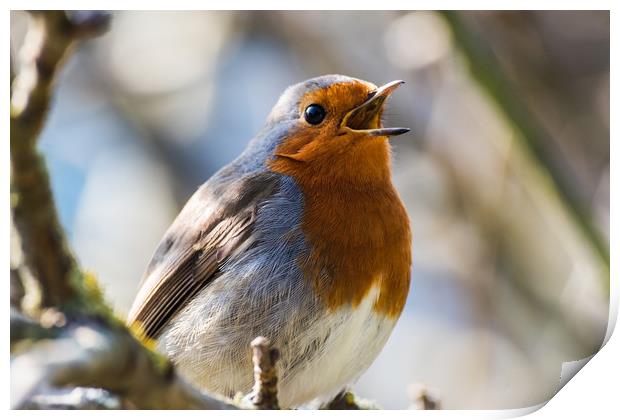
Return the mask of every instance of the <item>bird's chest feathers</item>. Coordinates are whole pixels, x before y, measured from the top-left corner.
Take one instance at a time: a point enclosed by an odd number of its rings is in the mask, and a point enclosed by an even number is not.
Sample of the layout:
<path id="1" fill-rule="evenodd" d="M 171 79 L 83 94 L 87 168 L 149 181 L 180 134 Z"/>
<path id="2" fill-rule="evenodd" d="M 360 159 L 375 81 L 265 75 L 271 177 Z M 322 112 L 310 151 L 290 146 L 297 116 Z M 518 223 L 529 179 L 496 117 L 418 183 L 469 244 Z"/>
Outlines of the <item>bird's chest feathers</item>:
<path id="1" fill-rule="evenodd" d="M 342 150 L 337 149 L 344 143 L 331 140 L 310 142 L 311 147 L 316 143 L 329 150 L 301 163 L 283 157 L 271 162 L 270 168 L 275 172 L 291 176 L 302 191 L 303 205 L 302 229 L 310 250 L 299 262 L 303 269 L 305 278 L 313 283 L 315 290 L 329 309 L 334 311 L 348 305 L 356 308 L 375 286 L 379 291 L 372 310 L 393 319 L 400 315 L 408 293 L 411 258 L 411 237 L 408 217 L 401 201 L 391 182 L 389 163 L 389 149 L 384 138 L 371 138 L 358 141 Z M 288 147 L 299 149 L 294 141 L 283 144 L 281 152 L 289 153 Z M 303 146 L 300 153 L 305 153 Z"/>
<path id="2" fill-rule="evenodd" d="M 337 309 L 345 305 L 358 306 L 374 287 L 378 292 L 373 308 L 376 312 L 392 318 L 398 317 L 404 305 L 408 291 L 411 259 L 411 239 L 408 218 L 397 194 L 390 183 L 381 189 L 355 190 L 332 188 L 305 189 L 304 216 L 302 227 L 311 249 L 302 264 L 306 278 L 313 282 L 316 290 L 325 302 L 328 308 Z"/>

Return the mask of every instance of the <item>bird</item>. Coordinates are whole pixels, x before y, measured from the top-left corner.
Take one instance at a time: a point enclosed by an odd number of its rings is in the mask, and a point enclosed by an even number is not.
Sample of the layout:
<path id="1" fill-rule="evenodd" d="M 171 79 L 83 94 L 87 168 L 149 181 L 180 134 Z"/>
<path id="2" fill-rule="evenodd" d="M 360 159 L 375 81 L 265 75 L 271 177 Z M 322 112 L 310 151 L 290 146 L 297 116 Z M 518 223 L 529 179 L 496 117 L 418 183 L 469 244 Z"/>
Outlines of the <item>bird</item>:
<path id="1" fill-rule="evenodd" d="M 280 353 L 278 364 L 278 397 L 281 408 L 321 407 L 352 385 L 376 358 L 387 341 L 405 305 L 410 285 L 412 236 L 408 214 L 392 182 L 390 137 L 408 133 L 408 128 L 383 128 L 382 117 L 386 100 L 404 81 L 395 81 L 382 86 L 344 75 L 324 75 L 287 87 L 270 112 L 262 129 L 235 160 L 217 172 L 196 190 L 165 233 L 145 271 L 127 320 L 164 353 L 184 378 L 203 391 L 230 397 L 251 391 L 254 377 L 249 343 L 257 336 L 266 336 Z"/>

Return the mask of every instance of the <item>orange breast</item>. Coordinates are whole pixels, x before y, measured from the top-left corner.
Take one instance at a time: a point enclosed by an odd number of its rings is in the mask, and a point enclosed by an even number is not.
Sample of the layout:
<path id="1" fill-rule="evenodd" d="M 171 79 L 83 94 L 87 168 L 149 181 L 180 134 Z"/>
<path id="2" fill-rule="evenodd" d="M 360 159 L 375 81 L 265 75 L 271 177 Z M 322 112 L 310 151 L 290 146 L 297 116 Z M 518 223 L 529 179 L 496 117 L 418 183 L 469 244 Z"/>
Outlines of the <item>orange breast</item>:
<path id="1" fill-rule="evenodd" d="M 395 318 L 399 316 L 404 306 L 409 289 L 411 257 L 411 236 L 408 217 L 401 201 L 390 180 L 389 161 L 389 151 L 385 138 L 363 140 L 364 144 L 347 151 L 346 160 L 343 156 L 331 158 L 327 157 L 301 163 L 285 159 L 274 160 L 269 164 L 273 171 L 293 176 L 304 194 L 304 207 L 303 230 L 312 247 L 312 252 L 306 260 L 301 262 L 306 278 L 314 283 L 315 289 L 330 309 L 336 309 L 348 304 L 356 307 L 374 286 L 380 289 L 374 308 L 378 313 Z"/>

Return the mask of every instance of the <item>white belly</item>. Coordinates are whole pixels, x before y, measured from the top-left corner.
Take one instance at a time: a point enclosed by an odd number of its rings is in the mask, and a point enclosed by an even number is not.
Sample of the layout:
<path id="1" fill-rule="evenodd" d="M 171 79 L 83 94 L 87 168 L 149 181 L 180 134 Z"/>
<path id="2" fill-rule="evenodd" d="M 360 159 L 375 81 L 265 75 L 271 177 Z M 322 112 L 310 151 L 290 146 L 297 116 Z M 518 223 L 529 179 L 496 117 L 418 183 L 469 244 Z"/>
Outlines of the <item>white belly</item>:
<path id="1" fill-rule="evenodd" d="M 315 408 L 324 403 L 328 402 L 345 387 L 357 380 L 360 375 L 365 372 L 377 356 L 385 344 L 395 324 L 395 320 L 375 313 L 372 309 L 378 295 L 378 288 L 374 288 L 355 309 L 343 309 L 323 317 L 324 322 L 318 323 L 312 331 L 307 331 L 308 338 L 324 335 L 326 330 L 332 330 L 321 353 L 311 360 L 303 371 L 283 384 L 279 391 L 282 402 L 291 402 L 293 406 L 309 401 L 304 406 Z"/>
<path id="2" fill-rule="evenodd" d="M 239 295 L 219 295 L 205 291 L 173 320 L 160 339 L 159 348 L 170 357 L 183 375 L 202 389 L 230 396 L 236 392 L 248 393 L 252 388 L 253 374 L 249 344 L 257 334 L 271 338 L 282 354 L 278 367 L 280 405 L 285 408 L 301 406 L 316 407 L 320 404 L 328 401 L 345 387 L 353 382 L 369 367 L 385 344 L 395 324 L 396 320 L 375 313 L 372 309 L 378 295 L 378 288 L 373 288 L 356 308 L 347 307 L 330 313 L 321 308 L 299 310 L 294 304 L 287 307 L 288 316 L 281 314 L 277 319 L 286 318 L 280 325 L 268 320 L 261 326 L 256 327 L 257 319 L 246 319 L 232 325 L 230 319 L 220 315 L 226 311 L 219 310 L 209 313 L 203 308 L 214 308 L 225 302 L 229 303 Z M 192 325 L 196 328 L 188 331 L 187 325 Z"/>

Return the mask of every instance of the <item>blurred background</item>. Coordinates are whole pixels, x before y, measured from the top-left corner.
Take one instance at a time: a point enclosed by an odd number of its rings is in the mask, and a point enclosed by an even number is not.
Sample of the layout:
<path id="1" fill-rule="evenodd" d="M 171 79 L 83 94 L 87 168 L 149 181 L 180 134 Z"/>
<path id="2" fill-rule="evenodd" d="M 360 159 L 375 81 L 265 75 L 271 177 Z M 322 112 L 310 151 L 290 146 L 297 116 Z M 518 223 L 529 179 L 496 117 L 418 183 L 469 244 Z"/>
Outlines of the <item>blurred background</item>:
<path id="1" fill-rule="evenodd" d="M 62 71 L 48 123 L 41 139 L 61 220 L 83 267 L 99 276 L 109 301 L 120 314 L 127 314 L 142 273 L 161 236 L 197 186 L 240 153 L 259 128 L 281 92 L 289 85 L 321 74 L 340 73 L 381 84 L 400 78 L 408 82 L 390 101 L 386 125 L 411 126 L 412 132 L 393 140 L 395 183 L 407 206 L 414 230 L 412 286 L 406 309 L 383 352 L 353 389 L 387 408 L 408 408 L 413 384 L 424 384 L 438 391 L 443 409 L 493 409 L 526 407 L 548 400 L 558 388 L 562 362 L 588 357 L 600 347 L 607 326 L 609 276 L 609 12 L 323 12 L 114 12 L 111 29 L 105 36 L 82 45 Z M 12 11 L 11 22 L 13 54 L 22 43 L 27 15 Z"/>

